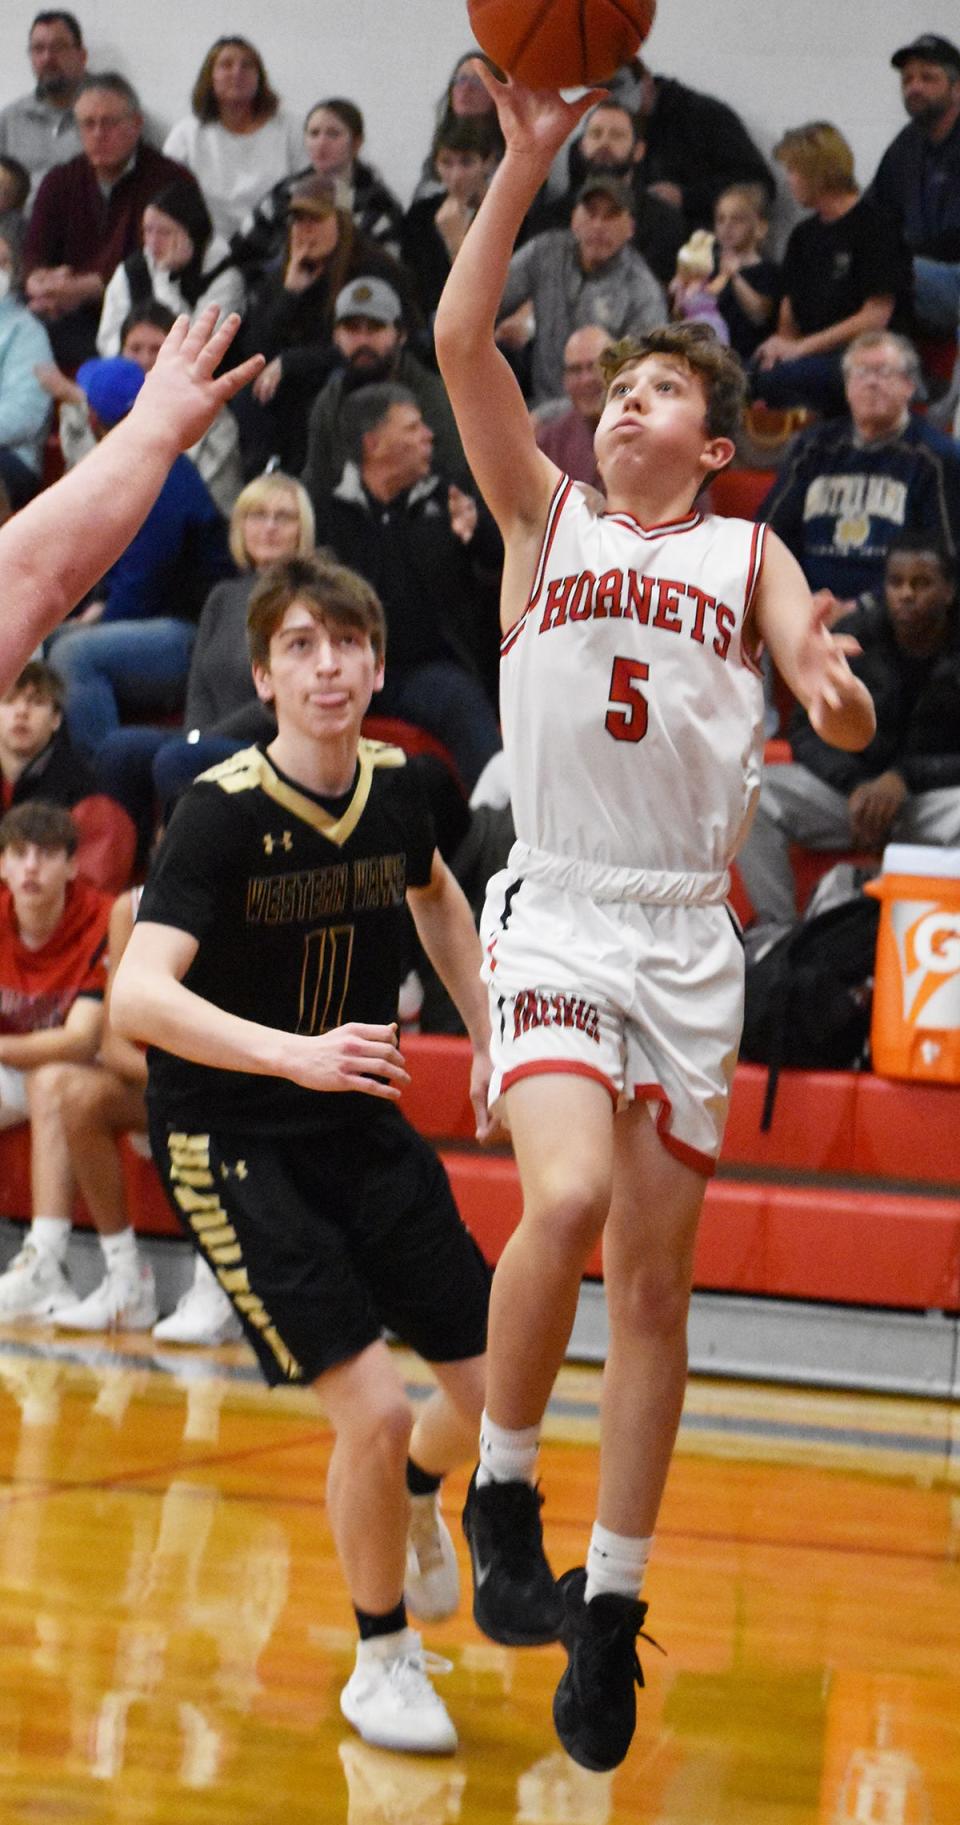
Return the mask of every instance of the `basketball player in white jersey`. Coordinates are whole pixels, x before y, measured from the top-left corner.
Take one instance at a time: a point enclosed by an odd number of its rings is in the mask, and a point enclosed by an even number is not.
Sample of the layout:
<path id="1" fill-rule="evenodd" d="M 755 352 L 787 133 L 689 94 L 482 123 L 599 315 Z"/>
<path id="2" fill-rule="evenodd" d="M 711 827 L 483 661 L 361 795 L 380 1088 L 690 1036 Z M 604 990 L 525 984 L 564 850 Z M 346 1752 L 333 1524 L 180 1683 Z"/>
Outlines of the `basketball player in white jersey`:
<path id="1" fill-rule="evenodd" d="M 614 351 L 595 446 L 608 504 L 600 510 L 538 450 L 520 391 L 494 340 L 494 323 L 515 236 L 554 156 L 596 94 L 573 103 L 483 74 L 504 131 L 507 150 L 454 265 L 435 319 L 436 349 L 472 471 L 504 535 L 502 711 L 517 837 L 506 871 L 491 881 L 482 929 L 494 1033 L 492 1095 L 501 1094 L 524 1187 L 524 1213 L 494 1275 L 481 1454 L 463 1516 L 474 1567 L 474 1618 L 489 1636 L 512 1644 L 562 1638 L 570 1658 L 553 1705 L 562 1744 L 585 1767 L 612 1768 L 625 1757 L 635 1725 L 636 1640 L 646 1613 L 640 1590 L 683 1401 L 692 1256 L 704 1190 L 720 1148 L 742 1017 L 742 951 L 725 903 L 728 865 L 749 824 L 762 766 L 763 704 L 756 654 L 762 640 L 823 738 L 850 750 L 866 746 L 874 729 L 873 703 L 846 663 L 851 644 L 829 634 L 794 560 L 774 534 L 746 522 L 702 517 L 696 495 L 732 457 L 744 386 L 737 363 L 703 325 L 668 328 Z M 543 1552 L 535 1472 L 540 1422 L 573 1325 L 582 1269 L 602 1234 L 610 1334 L 603 1389 L 598 1517 L 585 1562 L 555 1585 Z"/>

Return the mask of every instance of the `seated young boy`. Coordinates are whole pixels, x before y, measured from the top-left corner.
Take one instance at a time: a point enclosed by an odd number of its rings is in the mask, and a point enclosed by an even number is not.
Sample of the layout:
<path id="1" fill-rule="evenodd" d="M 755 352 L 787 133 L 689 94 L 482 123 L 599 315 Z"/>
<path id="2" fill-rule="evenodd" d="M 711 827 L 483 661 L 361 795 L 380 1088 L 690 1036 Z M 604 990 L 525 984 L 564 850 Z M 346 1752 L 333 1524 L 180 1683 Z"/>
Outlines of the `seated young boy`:
<path id="1" fill-rule="evenodd" d="M 24 1244 L 0 1279 L 0 1318 L 46 1318 L 76 1297 L 62 1268 L 70 1232 L 74 1185 L 65 1136 L 45 1121 L 41 1098 L 45 1070 L 53 1065 L 93 1060 L 100 1041 L 106 973 L 106 939 L 112 899 L 77 876 L 77 832 L 67 810 L 35 799 L 8 811 L 0 823 L 0 1128 L 30 1120 L 33 1221 Z"/>
<path id="2" fill-rule="evenodd" d="M 100 792 L 91 767 L 71 742 L 63 718 L 66 688 L 57 671 L 43 660 L 32 659 L 0 698 L 0 812 L 37 797 L 70 810 L 78 833 L 77 864 L 79 874 L 106 892 L 120 892 L 130 878 L 137 834 L 125 810 Z"/>

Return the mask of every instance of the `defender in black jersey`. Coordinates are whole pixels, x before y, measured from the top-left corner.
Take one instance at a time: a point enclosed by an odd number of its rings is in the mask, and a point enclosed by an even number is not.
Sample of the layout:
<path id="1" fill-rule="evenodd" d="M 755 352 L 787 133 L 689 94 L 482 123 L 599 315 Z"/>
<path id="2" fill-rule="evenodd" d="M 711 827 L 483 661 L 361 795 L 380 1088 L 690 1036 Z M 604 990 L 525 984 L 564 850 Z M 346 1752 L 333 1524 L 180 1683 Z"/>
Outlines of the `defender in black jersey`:
<path id="1" fill-rule="evenodd" d="M 472 1089 L 480 1139 L 487 1135 L 488 1029 L 478 941 L 467 903 L 436 851 L 430 813 L 400 752 L 359 740 L 360 722 L 383 675 L 383 612 L 368 584 L 331 562 L 295 560 L 271 571 L 251 597 L 249 627 L 256 690 L 277 709 L 278 734 L 267 747 L 246 750 L 202 776 L 181 800 L 161 847 L 115 987 L 111 1015 L 122 1032 L 148 1042 L 151 1143 L 173 1207 L 234 1304 L 268 1381 L 314 1383 L 335 1431 L 327 1509 L 360 1627 L 357 1663 L 340 1705 L 364 1738 L 390 1748 L 442 1751 L 456 1747 L 454 1726 L 430 1684 L 418 1636 L 407 1627 L 403 1588 L 417 1614 L 436 1619 L 456 1603 L 456 1559 L 436 1499 L 443 1473 L 469 1452 L 481 1406 L 489 1271 L 457 1213 L 443 1167 L 395 1106 L 407 1078 L 395 1031 L 405 905 L 464 1019 L 474 1050 Z M 382 1337 L 386 1326 L 433 1364 L 439 1387 L 415 1419 Z"/>

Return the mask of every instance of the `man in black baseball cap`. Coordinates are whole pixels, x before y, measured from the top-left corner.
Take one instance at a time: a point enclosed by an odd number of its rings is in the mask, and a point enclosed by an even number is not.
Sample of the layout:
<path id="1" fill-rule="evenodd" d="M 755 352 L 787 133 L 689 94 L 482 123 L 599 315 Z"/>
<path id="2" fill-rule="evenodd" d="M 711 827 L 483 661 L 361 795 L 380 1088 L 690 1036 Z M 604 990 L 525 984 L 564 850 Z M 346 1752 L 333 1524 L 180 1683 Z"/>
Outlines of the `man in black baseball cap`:
<path id="1" fill-rule="evenodd" d="M 950 70 L 956 75 L 960 75 L 960 50 L 947 39 L 932 33 L 923 33 L 910 44 L 896 51 L 891 58 L 891 66 L 902 71 L 908 62 L 915 61 L 931 63 Z"/>
<path id="2" fill-rule="evenodd" d="M 875 205 L 891 220 L 905 242 L 913 261 L 916 327 L 923 332 L 950 335 L 956 333 L 960 308 L 960 50 L 951 41 L 928 31 L 893 53 L 890 64 L 900 72 L 903 101 L 909 121 L 884 153 L 868 194 Z"/>

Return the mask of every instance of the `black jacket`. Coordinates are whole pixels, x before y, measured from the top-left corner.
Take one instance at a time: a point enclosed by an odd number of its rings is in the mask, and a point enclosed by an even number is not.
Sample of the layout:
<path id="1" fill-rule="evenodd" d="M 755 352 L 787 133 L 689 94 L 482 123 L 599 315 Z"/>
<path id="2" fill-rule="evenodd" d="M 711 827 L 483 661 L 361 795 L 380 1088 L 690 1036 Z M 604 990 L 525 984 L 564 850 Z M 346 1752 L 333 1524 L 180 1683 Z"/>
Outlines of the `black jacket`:
<path id="1" fill-rule="evenodd" d="M 330 546 L 340 560 L 370 581 L 384 606 L 388 630 L 387 653 L 391 671 L 447 656 L 476 671 L 478 644 L 477 589 L 499 566 L 502 550 L 494 524 L 481 505 L 477 529 L 469 545 L 464 545 L 450 529 L 446 480 L 433 474 L 387 504 L 372 501 L 363 487 L 357 467 L 349 462 L 336 492 L 315 502 L 317 546 Z"/>
<path id="2" fill-rule="evenodd" d="M 796 708 L 788 731 L 794 759 L 836 790 L 848 795 L 859 785 L 891 769 L 901 774 L 910 794 L 960 786 L 960 631 L 954 623 L 943 651 L 926 661 L 911 660 L 899 650 L 883 601 L 865 594 L 852 613 L 838 622 L 836 631 L 854 635 L 863 651 L 850 659 L 851 668 L 872 693 L 878 724 L 873 741 L 860 753 L 843 752 L 819 740 L 801 707 Z"/>
<path id="3" fill-rule="evenodd" d="M 30 761 L 14 784 L 11 797 L 11 807 L 35 799 L 41 799 L 70 810 L 82 800 L 97 793 L 99 788 L 92 770 L 85 759 L 71 743 L 66 727 L 62 724 L 45 748 Z"/>
<path id="4" fill-rule="evenodd" d="M 675 79 L 657 75 L 655 103 L 645 129 L 646 151 L 640 173 L 646 186 L 665 180 L 678 185 L 683 193 L 683 206 L 688 225 L 712 227 L 714 201 L 723 189 L 734 183 L 758 182 L 769 199 L 775 191 L 772 173 L 739 117 L 727 104 L 690 88 Z"/>

